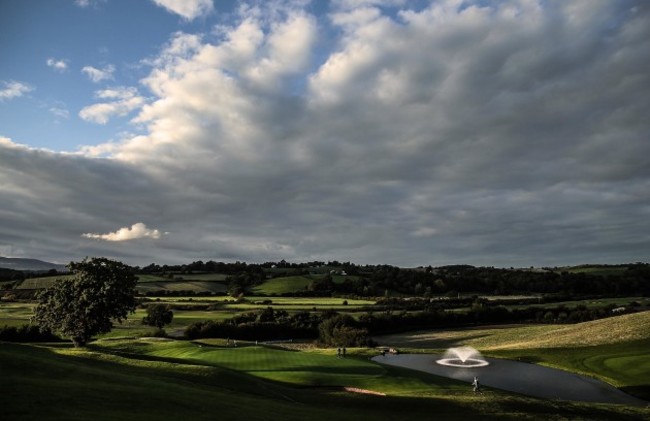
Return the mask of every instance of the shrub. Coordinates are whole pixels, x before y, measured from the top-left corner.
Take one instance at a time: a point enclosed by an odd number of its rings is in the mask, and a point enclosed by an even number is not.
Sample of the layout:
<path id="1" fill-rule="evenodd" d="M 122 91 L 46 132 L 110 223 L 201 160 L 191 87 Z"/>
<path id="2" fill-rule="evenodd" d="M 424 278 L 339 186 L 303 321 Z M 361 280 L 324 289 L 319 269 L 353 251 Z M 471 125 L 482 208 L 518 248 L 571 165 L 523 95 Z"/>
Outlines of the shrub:
<path id="1" fill-rule="evenodd" d="M 63 340 L 48 330 L 42 330 L 36 325 L 25 324 L 18 327 L 14 326 L 8 326 L 6 325 L 0 328 L 0 341 L 15 342 L 59 342 Z"/>

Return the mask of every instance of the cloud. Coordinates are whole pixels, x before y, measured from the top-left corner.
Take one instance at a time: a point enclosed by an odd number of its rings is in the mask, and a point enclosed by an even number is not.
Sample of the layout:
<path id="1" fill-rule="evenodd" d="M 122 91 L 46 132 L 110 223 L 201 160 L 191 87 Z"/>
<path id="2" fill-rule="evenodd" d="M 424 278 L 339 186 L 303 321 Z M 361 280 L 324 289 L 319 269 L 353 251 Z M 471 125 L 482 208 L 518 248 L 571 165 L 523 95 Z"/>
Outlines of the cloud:
<path id="1" fill-rule="evenodd" d="M 66 108 L 58 107 L 50 107 L 49 111 L 55 116 L 60 118 L 67 119 L 69 118 L 69 112 Z"/>
<path id="2" fill-rule="evenodd" d="M 107 1 L 105 0 L 74 0 L 75 5 L 79 7 L 84 8 L 101 3 Z"/>
<path id="3" fill-rule="evenodd" d="M 213 9 L 213 0 L 152 0 L 156 5 L 163 7 L 170 12 L 180 15 L 186 20 L 190 21 L 200 16 L 210 13 Z"/>
<path id="4" fill-rule="evenodd" d="M 393 255 L 410 254 L 409 262 L 421 262 L 434 255 L 454 259 L 471 253 L 473 262 L 500 251 L 510 263 L 509 248 L 522 262 L 561 246 L 562 230 L 578 233 L 594 247 L 602 236 L 592 230 L 595 213 L 577 210 L 571 185 L 590 190 L 591 206 L 613 219 L 620 210 L 602 195 L 623 180 L 645 174 L 643 159 L 648 149 L 625 124 L 596 123 L 587 129 L 582 122 L 597 114 L 613 121 L 640 123 L 647 101 L 633 92 L 647 89 L 647 78 L 634 71 L 640 57 L 619 49 L 626 39 L 641 19 L 622 20 L 615 43 L 602 43 L 604 34 L 609 32 L 611 5 L 589 14 L 571 10 L 584 18 L 570 23 L 556 17 L 570 11 L 507 5 L 461 7 L 442 2 L 421 10 L 403 10 L 396 19 L 374 8 L 344 10 L 332 15 L 331 23 L 344 33 L 337 46 L 312 73 L 308 73 L 315 25 L 310 17 L 295 11 L 269 24 L 250 14 L 222 33 L 222 42 L 213 44 L 187 34 L 177 34 L 143 83 L 159 97 L 140 112 L 136 121 L 147 124 L 149 133 L 124 142 L 113 156 L 164 174 L 178 186 L 193 186 L 186 196 L 198 209 L 222 216 L 208 230 L 250 239 L 250 255 L 259 255 L 254 243 L 284 244 L 302 256 L 332 255 L 344 258 L 349 251 L 367 260 L 382 261 Z M 303 73 L 307 82 L 299 95 L 290 94 L 294 75 Z M 634 183 L 622 204 L 641 192 L 643 183 Z M 257 213 L 251 199 L 264 200 L 264 213 Z M 624 226 L 602 222 L 624 238 Z M 262 234 L 254 235 L 243 221 L 250 221 Z M 430 55 L 406 46 L 426 45 Z M 604 159 L 615 144 L 617 159 Z M 296 226 L 313 231 L 306 238 Z M 281 50 L 285 44 L 296 48 L 293 53 Z M 629 222 L 638 228 L 638 214 Z M 633 74 L 629 85 L 619 83 Z M 629 139 L 622 145 L 613 139 Z"/>
<path id="5" fill-rule="evenodd" d="M 0 85 L 3 86 L 0 90 L 0 102 L 11 99 L 20 97 L 29 92 L 33 90 L 34 88 L 27 84 L 22 82 L 14 81 L 0 81 Z"/>
<path id="6" fill-rule="evenodd" d="M 137 89 L 130 87 L 118 87 L 114 88 L 96 91 L 95 96 L 99 99 L 110 100 L 113 102 L 103 102 L 84 107 L 78 114 L 83 120 L 100 124 L 106 124 L 112 116 L 124 116 L 137 109 L 145 103 L 145 99 L 138 95 Z"/>
<path id="7" fill-rule="evenodd" d="M 112 80 L 115 69 L 113 65 L 109 64 L 102 69 L 100 69 L 90 66 L 84 66 L 81 71 L 93 82 L 96 83 L 106 80 Z"/>
<path id="8" fill-rule="evenodd" d="M 63 59 L 59 59 L 49 58 L 46 61 L 47 66 L 52 68 L 57 71 L 62 72 L 66 71 L 68 67 L 67 60 Z"/>
<path id="9" fill-rule="evenodd" d="M 320 259 L 405 265 L 465 263 L 504 266 L 521 266 L 646 260 L 650 249 L 647 227 L 650 185 L 649 144 L 650 75 L 641 70 L 649 60 L 650 8 L 643 3 L 603 2 L 441 2 L 417 8 L 364 2 L 359 8 L 346 1 L 326 16 L 314 16 L 300 6 L 268 11 L 265 1 L 242 11 L 237 19 L 210 34 L 175 33 L 149 64 L 150 68 L 139 89 L 148 92 L 146 101 L 134 87 L 98 90 L 96 104 L 81 111 L 88 121 L 105 122 L 112 117 L 133 112 L 138 131 L 117 141 L 86 148 L 66 156 L 0 142 L 0 200 L 4 205 L 0 224 L 3 243 L 40 256 L 107 255 L 138 264 L 212 259 L 259 261 L 284 258 L 292 261 Z M 154 242 L 85 241 L 78 234 L 113 235 L 135 231 L 132 226 L 109 234 L 93 234 L 99 226 L 121 227 L 124 221 L 142 221 L 175 233 Z"/>
<path id="10" fill-rule="evenodd" d="M 98 234 L 88 233 L 82 234 L 82 237 L 115 242 L 123 241 L 127 241 L 144 238 L 160 239 L 161 233 L 156 229 L 150 229 L 143 223 L 136 223 L 130 227 L 124 227 L 117 230 L 117 231 L 106 234 Z"/>

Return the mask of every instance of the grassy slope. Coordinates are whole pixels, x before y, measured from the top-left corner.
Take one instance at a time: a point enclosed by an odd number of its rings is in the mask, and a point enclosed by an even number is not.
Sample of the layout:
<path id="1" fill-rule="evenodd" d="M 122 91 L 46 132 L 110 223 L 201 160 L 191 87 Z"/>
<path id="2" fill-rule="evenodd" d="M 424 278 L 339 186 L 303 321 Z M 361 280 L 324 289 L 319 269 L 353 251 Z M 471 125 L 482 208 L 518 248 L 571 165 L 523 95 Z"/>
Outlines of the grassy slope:
<path id="1" fill-rule="evenodd" d="M 0 343 L 0 406 L 3 410 L 3 419 L 170 419 L 303 419 L 318 420 L 377 419 L 429 419 L 433 413 L 440 419 L 484 418 L 501 419 L 518 419 L 525 417 L 540 419 L 640 419 L 641 409 L 543 401 L 491 391 L 482 396 L 474 396 L 466 384 L 406 370 L 376 365 L 360 355 L 343 360 L 334 357 L 332 351 L 295 352 L 256 347 L 224 348 L 201 346 L 189 342 L 138 340 L 134 341 L 100 341 L 84 351 L 62 347 L 40 347 Z M 331 386 L 351 386 L 386 392 L 385 397 L 345 393 Z"/>
<path id="2" fill-rule="evenodd" d="M 604 345 L 622 342 L 650 339 L 650 311 L 646 311 L 582 323 L 566 325 L 542 325 L 506 327 L 483 327 L 452 330 L 445 330 L 407 334 L 391 335 L 380 338 L 381 342 L 407 348 L 417 348 L 444 349 L 451 346 L 468 345 L 483 350 L 550 348 Z"/>
<path id="3" fill-rule="evenodd" d="M 46 277 L 41 277 L 29 278 L 22 281 L 15 289 L 36 289 L 47 288 L 53 285 L 57 280 L 62 279 L 69 279 L 73 277 L 73 275 L 58 275 L 60 276 Z"/>
<path id="4" fill-rule="evenodd" d="M 277 294 L 290 293 L 298 291 L 304 291 L 314 280 L 304 276 L 289 276 L 287 277 L 282 277 L 271 279 L 258 286 L 253 289 L 253 294 Z"/>
<path id="5" fill-rule="evenodd" d="M 144 293 L 163 290 L 170 291 L 184 291 L 205 292 L 222 293 L 226 292 L 227 288 L 226 284 L 218 281 L 186 280 L 179 281 L 167 280 L 165 281 L 155 281 L 139 282 L 136 288 L 139 292 Z"/>
<path id="6" fill-rule="evenodd" d="M 268 413 L 278 414 L 278 418 L 301 419 L 307 415 L 305 407 L 293 408 L 291 401 L 282 397 L 281 390 L 266 390 L 262 388 L 255 388 L 235 373 L 204 366 L 196 366 L 154 361 L 132 360 L 95 352 L 28 347 L 13 345 L 2 345 L 0 351 L 3 362 L 11 358 L 12 364 L 2 369 L 3 394 L 2 398 L 3 419 L 45 418 L 50 419 L 166 419 L 172 418 L 193 419 L 235 419 L 244 414 L 246 419 L 268 419 Z"/>

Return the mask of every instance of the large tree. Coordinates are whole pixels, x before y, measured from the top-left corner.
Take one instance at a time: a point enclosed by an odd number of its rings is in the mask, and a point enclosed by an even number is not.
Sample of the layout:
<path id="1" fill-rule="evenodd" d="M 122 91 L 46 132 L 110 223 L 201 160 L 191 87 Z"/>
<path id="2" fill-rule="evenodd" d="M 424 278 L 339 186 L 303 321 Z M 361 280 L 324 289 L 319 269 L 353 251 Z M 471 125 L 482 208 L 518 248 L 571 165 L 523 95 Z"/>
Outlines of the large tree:
<path id="1" fill-rule="evenodd" d="M 58 280 L 53 286 L 41 292 L 38 297 L 39 301 L 32 320 L 42 328 L 58 332 L 71 338 L 75 346 L 84 346 L 93 335 L 110 332 L 114 321 L 121 322 L 131 313 L 135 311 L 136 302 L 134 297 L 137 280 L 131 268 L 123 263 L 103 258 L 87 258 L 80 262 L 72 262 L 67 266 L 73 275 L 71 278 Z"/>

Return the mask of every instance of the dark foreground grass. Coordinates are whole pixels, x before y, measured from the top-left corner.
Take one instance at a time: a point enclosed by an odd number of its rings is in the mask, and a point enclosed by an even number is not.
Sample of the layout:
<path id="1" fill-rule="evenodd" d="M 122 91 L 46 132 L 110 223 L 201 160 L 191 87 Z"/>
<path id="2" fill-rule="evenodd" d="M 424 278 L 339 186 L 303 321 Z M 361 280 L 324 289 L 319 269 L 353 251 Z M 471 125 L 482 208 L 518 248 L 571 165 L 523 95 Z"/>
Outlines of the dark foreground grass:
<path id="1" fill-rule="evenodd" d="M 143 346 L 144 353 L 132 352 L 139 346 L 134 341 L 134 346 L 103 348 L 97 345 L 86 350 L 77 350 L 64 347 L 0 344 L 0 406 L 3 420 L 28 419 L 55 420 L 154 420 L 173 419 L 324 420 L 492 419 L 642 419 L 647 414 L 641 409 L 612 406 L 551 402 L 488 391 L 484 395 L 474 396 L 466 385 L 411 371 L 373 367 L 374 363 L 353 359 L 341 367 L 335 357 L 323 360 L 324 355 L 316 353 L 312 362 L 318 362 L 320 372 L 329 374 L 318 387 L 270 379 L 243 371 L 227 368 L 243 349 L 227 350 L 230 356 L 202 353 L 192 354 L 193 343 L 148 343 Z M 268 363 L 275 371 L 307 364 L 311 353 L 276 351 L 286 353 L 286 359 Z M 386 390 L 387 396 L 365 395 L 345 392 L 336 385 L 356 378 L 357 385 Z M 252 360 L 256 372 L 263 368 L 262 358 L 241 353 L 241 358 Z M 155 355 L 157 350 L 177 349 L 176 355 Z M 300 364 L 292 360 L 292 356 L 304 358 Z"/>

